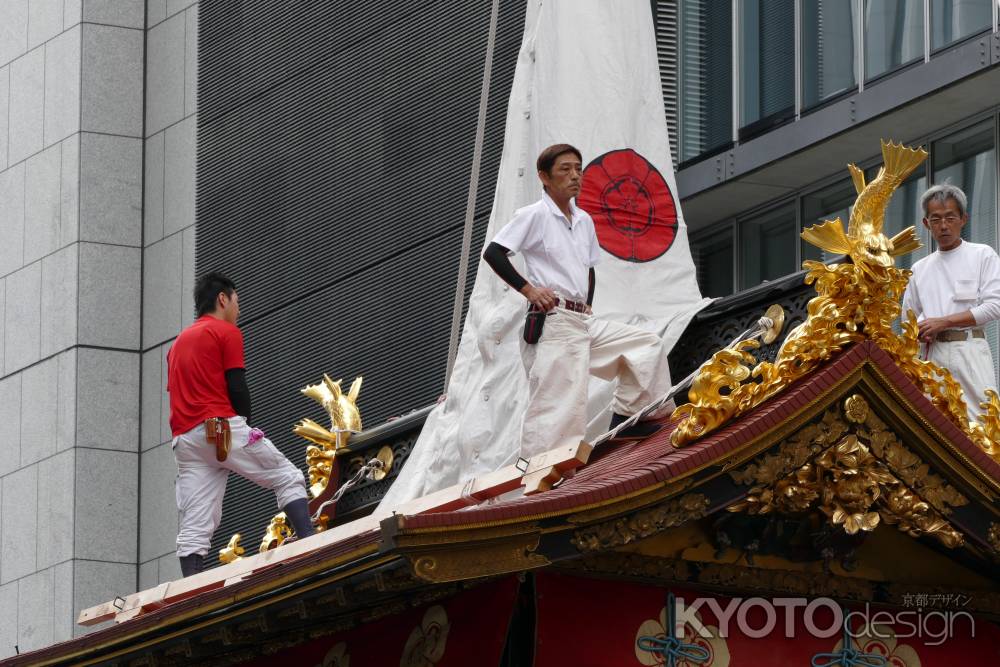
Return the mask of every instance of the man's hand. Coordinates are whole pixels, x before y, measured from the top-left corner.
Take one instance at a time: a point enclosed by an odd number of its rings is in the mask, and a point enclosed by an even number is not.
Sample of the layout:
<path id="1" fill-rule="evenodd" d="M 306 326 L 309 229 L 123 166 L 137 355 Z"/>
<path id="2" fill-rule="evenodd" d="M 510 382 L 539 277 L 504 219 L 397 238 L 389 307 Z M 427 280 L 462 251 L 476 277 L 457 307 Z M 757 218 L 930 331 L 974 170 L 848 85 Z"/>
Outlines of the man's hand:
<path id="1" fill-rule="evenodd" d="M 934 341 L 939 333 L 955 327 L 950 321 L 948 317 L 939 317 L 935 318 L 930 318 L 923 320 L 918 323 L 918 336 L 920 340 L 929 343 Z"/>
<path id="2" fill-rule="evenodd" d="M 554 291 L 548 288 L 538 288 L 528 283 L 523 286 L 520 291 L 527 299 L 531 304 L 546 312 L 557 306 L 558 298 Z"/>

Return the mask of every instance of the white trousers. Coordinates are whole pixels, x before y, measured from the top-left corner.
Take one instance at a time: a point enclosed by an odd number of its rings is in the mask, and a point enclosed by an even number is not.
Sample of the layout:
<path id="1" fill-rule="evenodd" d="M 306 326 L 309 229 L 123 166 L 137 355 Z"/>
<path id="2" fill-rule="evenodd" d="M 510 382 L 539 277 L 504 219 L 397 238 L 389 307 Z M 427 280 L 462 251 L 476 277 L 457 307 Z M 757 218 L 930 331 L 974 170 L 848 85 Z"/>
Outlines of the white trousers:
<path id="1" fill-rule="evenodd" d="M 231 450 L 225 462 L 216 461 L 215 446 L 206 442 L 204 423 L 173 439 L 172 445 L 178 469 L 176 481 L 176 498 L 179 516 L 179 530 L 177 538 L 177 555 L 181 557 L 195 553 L 206 555 L 210 547 L 211 539 L 221 519 L 223 498 L 229 473 L 234 472 L 261 486 L 274 491 L 279 509 L 295 500 L 307 498 L 304 474 L 282 454 L 266 437 L 248 445 L 250 429 L 243 417 L 229 417 L 231 432 Z"/>
<path id="2" fill-rule="evenodd" d="M 527 458 L 556 447 L 567 445 L 574 446 L 583 440 L 586 430 L 588 381 L 590 374 L 608 381 L 618 380 L 612 407 L 615 413 L 631 415 L 668 392 L 672 388 L 666 351 L 659 336 L 633 326 L 598 319 L 582 313 L 557 308 L 549 312 L 528 373 L 529 397 L 521 433 L 521 456 Z M 656 418 L 668 414 L 675 408 L 672 401 L 650 416 Z"/>
<path id="3" fill-rule="evenodd" d="M 964 341 L 934 341 L 930 347 L 929 360 L 950 371 L 953 377 L 962 387 L 970 421 L 974 421 L 982 411 L 979 406 L 986 401 L 985 389 L 996 389 L 995 369 L 988 340 L 981 338 L 970 338 Z"/>

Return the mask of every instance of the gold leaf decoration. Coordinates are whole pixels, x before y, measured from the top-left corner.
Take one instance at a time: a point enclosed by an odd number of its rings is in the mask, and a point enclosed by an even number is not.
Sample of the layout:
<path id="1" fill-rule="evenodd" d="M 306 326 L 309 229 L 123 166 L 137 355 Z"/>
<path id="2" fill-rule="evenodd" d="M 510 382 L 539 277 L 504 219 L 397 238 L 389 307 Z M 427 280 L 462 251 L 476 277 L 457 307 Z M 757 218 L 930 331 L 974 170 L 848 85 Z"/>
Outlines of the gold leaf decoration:
<path id="1" fill-rule="evenodd" d="M 219 561 L 224 564 L 228 564 L 240 560 L 246 550 L 240 545 L 241 537 L 241 533 L 236 533 L 231 538 L 227 546 L 219 551 Z"/>
<path id="2" fill-rule="evenodd" d="M 361 431 L 362 425 L 360 413 L 357 402 L 363 380 L 361 376 L 357 377 L 346 394 L 341 390 L 342 380 L 333 381 L 328 375 L 324 374 L 322 382 L 304 387 L 301 392 L 319 403 L 327 413 L 330 419 L 329 429 L 309 418 L 300 420 L 293 429 L 294 433 L 313 443 L 307 449 L 307 459 L 311 497 L 317 498 L 325 492 L 331 477 L 334 458 L 342 451 L 346 451 L 351 432 Z"/>

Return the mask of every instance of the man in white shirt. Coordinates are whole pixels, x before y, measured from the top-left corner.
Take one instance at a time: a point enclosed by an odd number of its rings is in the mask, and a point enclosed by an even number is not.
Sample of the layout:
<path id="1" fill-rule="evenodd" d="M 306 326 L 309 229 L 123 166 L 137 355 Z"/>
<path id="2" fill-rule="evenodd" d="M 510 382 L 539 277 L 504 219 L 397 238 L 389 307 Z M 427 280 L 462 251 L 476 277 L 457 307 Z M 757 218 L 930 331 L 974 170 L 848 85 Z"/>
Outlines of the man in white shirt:
<path id="1" fill-rule="evenodd" d="M 923 221 L 938 245 L 938 250 L 914 264 L 912 276 L 902 302 L 903 319 L 911 309 L 918 319 L 919 337 L 925 346 L 926 358 L 947 369 L 962 387 L 971 421 L 981 412 L 979 405 L 986 400 L 985 389 L 996 388 L 996 374 L 990 349 L 983 327 L 1000 318 L 1000 258 L 991 246 L 962 241 L 961 230 L 968 221 L 966 194 L 956 186 L 945 184 L 931 187 L 922 196 Z"/>
<path id="2" fill-rule="evenodd" d="M 568 143 L 548 147 L 539 155 L 536 166 L 545 191 L 541 200 L 517 211 L 514 217 L 498 234 L 483 253 L 483 258 L 502 279 L 523 295 L 544 324 L 529 373 L 529 396 L 521 433 L 521 456 L 526 458 L 556 447 L 579 444 L 585 435 L 588 375 L 608 380 L 619 379 L 613 403 L 613 427 L 669 391 L 671 385 L 666 352 L 659 336 L 632 326 L 593 318 L 590 313 L 596 284 L 594 266 L 601 260 L 593 219 L 572 201 L 581 188 L 582 154 Z M 655 425 L 640 423 L 626 430 L 625 437 L 642 437 L 658 430 Z M 522 253 L 528 278 L 520 276 L 507 257 L 513 253 Z M 673 410 L 672 401 L 648 418 L 658 418 Z"/>

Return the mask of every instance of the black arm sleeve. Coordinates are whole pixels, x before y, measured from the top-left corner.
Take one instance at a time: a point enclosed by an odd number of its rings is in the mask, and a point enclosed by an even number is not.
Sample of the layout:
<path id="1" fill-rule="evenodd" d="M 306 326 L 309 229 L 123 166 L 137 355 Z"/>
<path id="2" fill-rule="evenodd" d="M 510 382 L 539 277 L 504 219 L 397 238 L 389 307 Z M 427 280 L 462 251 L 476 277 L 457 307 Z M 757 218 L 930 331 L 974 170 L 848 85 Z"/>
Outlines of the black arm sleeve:
<path id="1" fill-rule="evenodd" d="M 519 291 L 528 283 L 517 271 L 507 256 L 509 250 L 503 246 L 495 242 L 491 242 L 487 247 L 483 253 L 483 258 L 487 263 L 495 272 L 502 279 L 510 286 Z"/>
<path id="2" fill-rule="evenodd" d="M 592 306 L 596 285 L 596 277 L 595 270 L 592 266 L 589 270 L 588 279 L 589 283 L 587 299 L 586 302 L 588 306 Z"/>
<path id="3" fill-rule="evenodd" d="M 241 368 L 233 368 L 225 371 L 228 395 L 234 410 L 237 414 L 244 417 L 249 424 L 251 417 L 251 398 L 245 375 L 245 369 Z"/>

